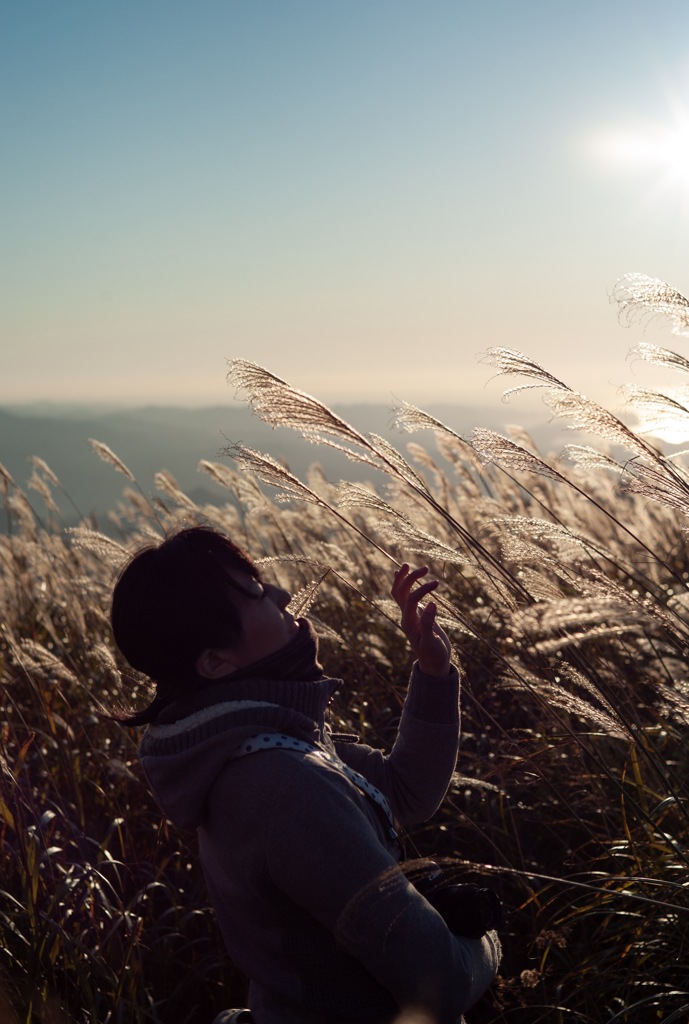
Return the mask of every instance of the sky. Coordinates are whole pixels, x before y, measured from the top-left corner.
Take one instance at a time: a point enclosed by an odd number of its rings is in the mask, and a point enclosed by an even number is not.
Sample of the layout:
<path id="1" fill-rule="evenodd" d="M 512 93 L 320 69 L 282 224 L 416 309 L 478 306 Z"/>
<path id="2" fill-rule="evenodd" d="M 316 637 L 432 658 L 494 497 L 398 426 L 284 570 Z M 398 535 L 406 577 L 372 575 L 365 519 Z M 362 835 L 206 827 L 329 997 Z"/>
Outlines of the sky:
<path id="1" fill-rule="evenodd" d="M 507 0 L 123 0 L 0 0 L 0 405 L 39 401 L 201 405 L 230 403 L 235 396 L 225 379 L 228 359 L 250 359 L 325 401 L 495 404 L 510 381 L 496 381 L 481 355 L 494 345 L 520 349 L 573 387 L 614 408 L 620 383 L 645 383 L 648 370 L 626 360 L 629 348 L 642 340 L 686 349 L 662 324 L 627 329 L 609 296 L 620 276 L 639 271 L 689 291 L 689 4 L 678 2 Z"/>

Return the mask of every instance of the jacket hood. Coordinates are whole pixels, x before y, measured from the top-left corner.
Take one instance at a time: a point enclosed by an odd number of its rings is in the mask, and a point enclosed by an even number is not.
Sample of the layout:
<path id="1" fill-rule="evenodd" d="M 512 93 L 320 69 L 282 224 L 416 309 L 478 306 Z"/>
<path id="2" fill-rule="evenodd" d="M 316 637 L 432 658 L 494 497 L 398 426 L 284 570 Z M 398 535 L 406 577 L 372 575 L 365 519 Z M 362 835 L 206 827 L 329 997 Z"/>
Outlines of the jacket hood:
<path id="1" fill-rule="evenodd" d="M 154 797 L 164 813 L 179 827 L 198 828 L 203 822 L 207 797 L 218 776 L 242 744 L 253 735 L 266 731 L 283 732 L 298 739 L 330 746 L 329 731 L 325 723 L 326 708 L 340 681 L 323 677 L 314 681 L 293 681 L 252 679 L 217 683 L 204 688 L 191 698 L 179 701 L 167 707 L 143 735 L 139 750 L 140 762 Z"/>

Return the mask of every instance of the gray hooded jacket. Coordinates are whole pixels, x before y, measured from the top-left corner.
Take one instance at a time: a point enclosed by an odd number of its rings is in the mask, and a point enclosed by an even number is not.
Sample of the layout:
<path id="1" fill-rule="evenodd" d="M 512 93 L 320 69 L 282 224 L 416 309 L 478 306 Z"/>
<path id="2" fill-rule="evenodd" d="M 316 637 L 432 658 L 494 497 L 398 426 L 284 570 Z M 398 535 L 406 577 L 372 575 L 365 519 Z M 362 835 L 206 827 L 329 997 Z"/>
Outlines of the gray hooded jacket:
<path id="1" fill-rule="evenodd" d="M 237 757 L 239 746 L 258 733 L 277 732 L 306 741 L 335 756 L 363 775 L 385 795 L 400 826 L 428 820 L 443 799 L 455 766 L 459 730 L 458 675 L 454 667 L 446 680 L 424 676 L 415 665 L 395 742 L 388 756 L 370 746 L 333 737 L 325 721 L 326 707 L 338 682 L 328 678 L 305 682 L 253 679 L 222 682 L 205 687 L 191 700 L 171 705 L 145 732 L 139 752 L 151 789 L 165 814 L 178 825 L 198 831 L 201 861 L 221 931 L 232 961 L 251 979 L 250 1002 L 257 1024 L 382 1024 L 393 1020 L 403 1008 L 423 1011 L 434 1024 L 454 1024 L 493 981 L 501 950 L 495 932 L 478 941 L 451 935 L 442 918 L 406 879 L 398 867 L 399 851 L 381 809 L 334 764 L 311 752 L 282 749 L 262 750 L 254 756 Z"/>

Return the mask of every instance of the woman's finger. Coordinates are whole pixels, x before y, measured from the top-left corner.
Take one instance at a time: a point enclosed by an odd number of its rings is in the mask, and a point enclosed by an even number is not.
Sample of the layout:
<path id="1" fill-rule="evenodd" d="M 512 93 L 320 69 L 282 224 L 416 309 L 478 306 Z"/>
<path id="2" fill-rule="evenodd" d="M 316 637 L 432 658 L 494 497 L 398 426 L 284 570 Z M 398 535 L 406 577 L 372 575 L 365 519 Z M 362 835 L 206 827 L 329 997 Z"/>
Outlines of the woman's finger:
<path id="1" fill-rule="evenodd" d="M 423 566 L 411 571 L 406 563 L 396 571 L 392 588 L 393 593 L 401 593 L 410 589 L 416 581 L 428 572 L 428 568 Z"/>
<path id="2" fill-rule="evenodd" d="M 395 578 L 391 590 L 391 594 L 401 607 L 407 601 L 414 583 L 428 573 L 428 566 L 421 566 L 414 570 L 410 571 L 408 565 L 404 564 L 395 574 Z"/>
<path id="3" fill-rule="evenodd" d="M 438 580 L 431 580 L 417 588 L 408 595 L 408 601 L 417 603 L 438 587 Z"/>

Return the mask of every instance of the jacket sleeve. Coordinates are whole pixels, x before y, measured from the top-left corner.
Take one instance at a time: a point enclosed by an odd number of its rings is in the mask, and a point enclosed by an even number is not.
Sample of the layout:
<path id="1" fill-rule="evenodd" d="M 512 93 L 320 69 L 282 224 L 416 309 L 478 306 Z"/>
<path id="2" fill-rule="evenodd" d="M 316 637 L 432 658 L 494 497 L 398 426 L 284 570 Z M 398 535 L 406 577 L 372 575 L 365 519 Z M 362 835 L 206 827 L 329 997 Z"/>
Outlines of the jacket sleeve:
<path id="1" fill-rule="evenodd" d="M 401 1009 L 424 1011 L 435 1024 L 456 1024 L 457 1018 L 477 1000 L 494 979 L 499 963 L 501 947 L 494 932 L 477 941 L 452 935 L 442 918 L 408 881 L 389 852 L 383 847 L 373 826 L 356 802 L 346 796 L 339 773 L 310 768 L 306 762 L 300 772 L 275 794 L 267 835 L 266 863 L 273 883 L 331 932 L 341 949 L 358 959 Z"/>
<path id="2" fill-rule="evenodd" d="M 336 744 L 338 756 L 353 768 L 363 774 L 387 796 L 396 819 L 403 825 L 412 825 L 428 819 L 434 814 L 445 795 L 456 764 L 460 726 L 459 701 L 459 674 L 454 665 L 448 677 L 440 678 L 423 675 L 416 664 L 413 669 L 396 739 L 389 755 L 363 744 L 344 743 Z"/>

